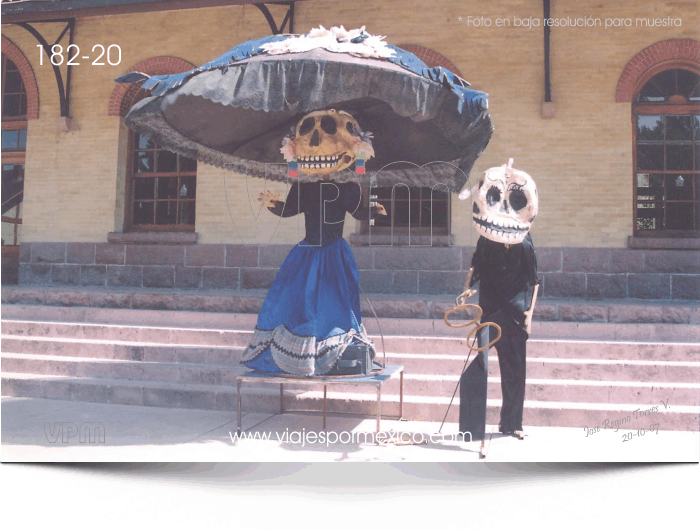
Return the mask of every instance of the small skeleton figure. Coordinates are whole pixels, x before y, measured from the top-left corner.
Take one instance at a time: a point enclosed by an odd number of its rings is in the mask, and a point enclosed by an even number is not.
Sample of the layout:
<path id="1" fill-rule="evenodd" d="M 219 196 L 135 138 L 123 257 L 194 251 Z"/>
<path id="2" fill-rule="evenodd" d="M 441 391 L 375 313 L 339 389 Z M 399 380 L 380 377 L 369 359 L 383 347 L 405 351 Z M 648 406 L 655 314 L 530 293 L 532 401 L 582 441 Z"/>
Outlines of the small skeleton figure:
<path id="1" fill-rule="evenodd" d="M 483 311 L 482 322 L 494 322 L 501 327 L 501 337 L 495 345 L 499 361 L 503 399 L 499 428 L 500 432 L 514 435 L 522 439 L 524 435 L 522 425 L 526 367 L 526 341 L 531 331 L 531 324 L 539 283 L 535 251 L 529 231 L 538 210 L 537 190 L 534 181 L 527 173 L 512 168 L 512 158 L 508 164 L 487 170 L 475 190 L 472 209 L 474 226 L 481 235 L 472 259 L 472 275 L 469 286 L 479 283 L 479 305 Z M 488 360 L 485 351 L 478 355 L 462 376 L 460 388 L 460 432 L 471 431 L 473 439 L 482 439 L 485 431 Z"/>

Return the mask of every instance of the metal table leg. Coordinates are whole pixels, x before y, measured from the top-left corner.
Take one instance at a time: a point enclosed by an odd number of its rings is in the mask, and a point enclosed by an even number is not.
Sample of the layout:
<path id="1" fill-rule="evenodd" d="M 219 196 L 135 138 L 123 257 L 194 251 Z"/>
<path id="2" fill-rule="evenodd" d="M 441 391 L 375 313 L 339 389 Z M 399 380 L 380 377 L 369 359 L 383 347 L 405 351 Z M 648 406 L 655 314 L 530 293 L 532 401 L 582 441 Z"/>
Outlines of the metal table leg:
<path id="1" fill-rule="evenodd" d="M 381 384 L 377 385 L 377 412 L 376 416 L 377 420 L 377 433 L 381 432 L 380 431 L 381 411 Z"/>
<path id="2" fill-rule="evenodd" d="M 327 389 L 327 385 L 324 385 L 323 402 L 323 429 L 325 432 L 326 428 L 326 409 Z"/>
<path id="3" fill-rule="evenodd" d="M 404 373 L 403 369 L 400 373 L 400 403 L 399 420 L 403 420 L 403 390 L 404 380 Z"/>
<path id="4" fill-rule="evenodd" d="M 242 380 L 237 378 L 237 435 L 240 436 L 241 434 L 242 423 L 241 400 L 241 394 Z"/>

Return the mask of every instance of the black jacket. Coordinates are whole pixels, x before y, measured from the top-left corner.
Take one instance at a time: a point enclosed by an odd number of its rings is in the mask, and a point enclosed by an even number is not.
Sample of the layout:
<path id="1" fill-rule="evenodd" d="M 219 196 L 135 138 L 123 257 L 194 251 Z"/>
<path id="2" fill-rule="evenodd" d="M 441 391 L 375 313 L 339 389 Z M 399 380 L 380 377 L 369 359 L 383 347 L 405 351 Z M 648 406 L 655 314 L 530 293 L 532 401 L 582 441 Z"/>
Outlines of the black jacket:
<path id="1" fill-rule="evenodd" d="M 304 212 L 305 216 L 306 243 L 313 245 L 327 245 L 342 237 L 345 216 L 348 211 L 356 220 L 369 219 L 369 210 L 361 205 L 361 194 L 360 187 L 355 183 L 337 183 L 330 181 L 319 181 L 310 183 L 306 182 L 300 184 L 296 181 L 291 187 L 285 202 L 277 201 L 274 207 L 269 207 L 270 211 L 277 216 L 288 217 Z M 372 213 L 376 215 L 378 208 L 372 206 Z"/>
<path id="2" fill-rule="evenodd" d="M 476 250 L 472 258 L 473 275 L 470 285 L 480 282 L 479 291 L 479 304 L 483 310 L 482 321 L 488 321 L 489 317 L 502 309 L 520 326 L 524 329 L 525 313 L 530 307 L 535 286 L 540 282 L 537 276 L 537 264 L 534 246 L 529 233 L 521 244 L 514 244 L 507 247 L 503 244 L 489 240 L 482 236 L 478 240 Z"/>

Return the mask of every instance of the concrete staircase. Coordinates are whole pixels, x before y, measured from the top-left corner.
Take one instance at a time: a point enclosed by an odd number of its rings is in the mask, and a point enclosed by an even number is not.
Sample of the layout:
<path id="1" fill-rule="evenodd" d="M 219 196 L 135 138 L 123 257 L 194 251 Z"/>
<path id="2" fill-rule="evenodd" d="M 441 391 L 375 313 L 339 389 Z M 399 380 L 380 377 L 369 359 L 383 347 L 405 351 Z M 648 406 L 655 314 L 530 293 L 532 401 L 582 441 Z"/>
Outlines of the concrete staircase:
<path id="1" fill-rule="evenodd" d="M 235 410 L 235 378 L 245 370 L 238 362 L 258 317 L 254 313 L 201 312 L 14 303 L 2 305 L 2 395 L 49 398 L 136 405 L 226 410 Z M 528 345 L 527 383 L 524 425 L 582 427 L 604 426 L 605 421 L 630 417 L 624 428 L 649 428 L 649 417 L 634 415 L 634 411 L 658 407 L 661 430 L 700 431 L 700 323 L 636 323 L 536 321 Z M 449 329 L 442 320 L 432 318 L 380 317 L 388 363 L 405 365 L 404 417 L 410 420 L 442 421 L 467 355 L 465 329 Z M 350 384 L 328 387 L 328 411 L 373 415 L 376 397 L 374 388 Z M 279 410 L 279 387 L 244 385 L 243 411 L 274 412 Z M 284 407 L 288 410 L 321 410 L 322 390 L 320 385 L 298 387 L 285 385 Z M 499 370 L 495 350 L 490 351 L 488 423 L 497 424 L 501 401 Z M 398 415 L 398 379 L 386 383 L 382 391 L 384 415 Z M 375 319 L 363 320 L 381 354 L 381 346 Z M 448 421 L 458 421 L 458 395 L 448 415 Z M 644 302 L 648 317 L 657 316 L 653 303 Z M 581 300 L 568 305 L 592 305 Z M 606 303 L 594 302 L 597 309 Z"/>

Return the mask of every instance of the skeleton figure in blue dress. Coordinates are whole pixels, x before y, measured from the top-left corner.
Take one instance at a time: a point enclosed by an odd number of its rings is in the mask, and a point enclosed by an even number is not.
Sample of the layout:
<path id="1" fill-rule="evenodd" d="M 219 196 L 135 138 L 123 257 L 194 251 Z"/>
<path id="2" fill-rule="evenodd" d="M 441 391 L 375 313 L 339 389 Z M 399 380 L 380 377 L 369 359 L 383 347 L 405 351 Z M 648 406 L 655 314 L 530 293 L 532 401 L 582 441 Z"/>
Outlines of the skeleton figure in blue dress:
<path id="1" fill-rule="evenodd" d="M 308 114 L 298 123 L 293 136 L 285 138 L 281 151 L 290 164 L 290 173 L 298 171 L 323 177 L 317 182 L 293 183 L 284 202 L 268 191 L 258 199 L 276 216 L 288 217 L 304 213 L 306 237 L 290 251 L 273 282 L 260 311 L 253 338 L 243 355 L 242 361 L 248 368 L 275 373 L 288 373 L 306 376 L 327 374 L 333 368 L 345 349 L 354 342 L 371 343 L 362 325 L 359 294 L 359 276 L 355 260 L 348 244 L 342 237 L 345 216 L 347 212 L 357 219 L 366 219 L 371 215 L 385 215 L 387 211 L 380 205 L 364 209 L 361 205 L 361 189 L 357 183 L 336 183 L 329 178 L 330 174 L 346 169 L 361 156 L 365 160 L 373 155 L 370 134 L 361 132 L 358 123 L 347 113 L 330 110 Z"/>

